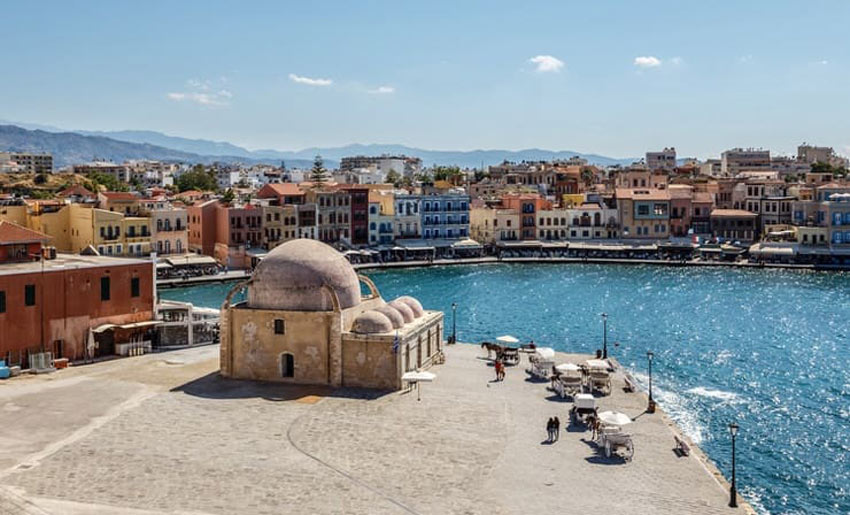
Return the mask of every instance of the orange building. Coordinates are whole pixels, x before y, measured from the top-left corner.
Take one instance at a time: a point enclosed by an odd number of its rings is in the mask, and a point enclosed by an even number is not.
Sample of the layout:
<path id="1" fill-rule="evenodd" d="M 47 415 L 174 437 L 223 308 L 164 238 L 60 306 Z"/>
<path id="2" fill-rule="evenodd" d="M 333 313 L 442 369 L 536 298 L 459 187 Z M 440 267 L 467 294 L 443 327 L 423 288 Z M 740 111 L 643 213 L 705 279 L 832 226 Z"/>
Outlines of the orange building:
<path id="1" fill-rule="evenodd" d="M 527 240 L 532 240 L 537 239 L 537 213 L 543 210 L 547 210 L 551 209 L 552 205 L 549 201 L 537 194 L 507 194 L 501 197 L 501 208 L 514 210 L 519 213 L 521 230 L 520 235 L 520 239 Z"/>
<path id="2" fill-rule="evenodd" d="M 122 338 L 140 341 L 154 323 L 154 269 L 151 261 L 107 257 L 60 254 L 58 258 L 32 262 L 8 263 L 0 265 L 0 356 L 12 365 L 30 366 L 30 355 L 42 352 L 53 352 L 54 358 L 63 357 L 74 359 L 115 354 Z M 97 347 L 86 349 L 90 330 L 97 330 Z"/>

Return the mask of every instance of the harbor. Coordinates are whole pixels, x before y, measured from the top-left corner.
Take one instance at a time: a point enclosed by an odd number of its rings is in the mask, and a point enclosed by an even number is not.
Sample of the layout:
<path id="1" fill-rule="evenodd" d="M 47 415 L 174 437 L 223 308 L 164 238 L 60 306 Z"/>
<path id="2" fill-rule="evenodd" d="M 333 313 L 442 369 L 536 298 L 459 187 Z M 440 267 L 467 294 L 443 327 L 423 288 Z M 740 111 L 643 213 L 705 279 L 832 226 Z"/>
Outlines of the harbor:
<path id="1" fill-rule="evenodd" d="M 546 382 L 528 381 L 527 360 L 508 368 L 505 381 L 496 383 L 484 351 L 475 345 L 446 346 L 446 363 L 433 368 L 435 382 L 421 385 L 421 402 L 412 391 L 392 393 L 223 380 L 218 375 L 217 345 L 149 355 L 64 370 L 52 376 L 33 376 L 3 384 L 0 394 L 5 407 L 41 406 L 16 425 L 15 444 L 0 451 L 0 485 L 20 500 L 21 513 L 110 514 L 222 513 L 336 513 L 343 511 L 378 513 L 497 513 L 581 511 L 616 513 L 728 513 L 728 484 L 694 444 L 690 456 L 679 456 L 674 438 L 682 433 L 665 413 L 643 414 L 648 398 L 642 393 L 624 393 L 622 374 L 614 374 L 611 396 L 599 397 L 600 406 L 634 416 L 635 456 L 629 461 L 605 457 L 591 440 L 591 432 L 563 427 L 558 443 L 545 445 L 545 419 L 556 415 L 566 422 L 572 403 L 554 398 Z M 584 360 L 590 356 L 558 354 L 558 360 Z M 742 500 L 740 512 L 750 512 Z"/>

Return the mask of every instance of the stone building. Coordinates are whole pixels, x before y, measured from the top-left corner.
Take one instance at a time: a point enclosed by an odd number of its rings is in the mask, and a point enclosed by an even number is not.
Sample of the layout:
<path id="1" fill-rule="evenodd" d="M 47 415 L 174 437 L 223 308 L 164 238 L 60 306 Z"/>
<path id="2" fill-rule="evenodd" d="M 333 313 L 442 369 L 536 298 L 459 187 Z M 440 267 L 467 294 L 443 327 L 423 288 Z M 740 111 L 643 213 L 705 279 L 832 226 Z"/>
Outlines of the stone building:
<path id="1" fill-rule="evenodd" d="M 394 390 L 402 387 L 401 377 L 404 372 L 429 368 L 441 352 L 443 343 L 443 312 L 424 310 L 419 302 L 411 297 L 400 297 L 388 303 L 382 299 L 375 286 L 368 278 L 357 275 L 347 260 L 333 248 L 316 240 L 297 239 L 282 244 L 270 251 L 257 267 L 251 279 L 231 291 L 222 307 L 221 332 L 221 375 L 233 378 L 350 387 L 361 387 Z M 231 299 L 242 286 L 247 286 L 247 301 L 231 304 Z M 361 281 L 370 293 L 361 294 Z"/>

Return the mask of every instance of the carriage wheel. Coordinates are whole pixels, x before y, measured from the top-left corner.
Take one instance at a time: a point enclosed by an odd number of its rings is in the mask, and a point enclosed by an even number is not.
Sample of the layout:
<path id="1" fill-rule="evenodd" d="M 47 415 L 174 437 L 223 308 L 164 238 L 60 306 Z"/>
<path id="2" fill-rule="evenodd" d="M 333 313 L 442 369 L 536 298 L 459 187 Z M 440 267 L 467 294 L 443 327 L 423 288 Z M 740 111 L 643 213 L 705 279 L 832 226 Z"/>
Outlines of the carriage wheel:
<path id="1" fill-rule="evenodd" d="M 631 461 L 634 455 L 634 448 L 633 443 L 629 442 L 627 446 L 628 455 L 626 456 L 627 461 Z"/>

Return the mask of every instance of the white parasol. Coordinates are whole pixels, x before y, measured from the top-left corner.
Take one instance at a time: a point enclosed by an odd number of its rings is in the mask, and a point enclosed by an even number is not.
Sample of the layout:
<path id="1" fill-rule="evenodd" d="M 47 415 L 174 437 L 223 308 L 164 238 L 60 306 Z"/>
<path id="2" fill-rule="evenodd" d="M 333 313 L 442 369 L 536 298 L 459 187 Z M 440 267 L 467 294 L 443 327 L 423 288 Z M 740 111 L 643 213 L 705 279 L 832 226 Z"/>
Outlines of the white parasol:
<path id="1" fill-rule="evenodd" d="M 608 411 L 603 411 L 598 416 L 599 420 L 604 424 L 609 425 L 621 426 L 626 425 L 632 423 L 632 419 L 625 414 L 620 412 Z"/>
<path id="2" fill-rule="evenodd" d="M 516 338 L 512 336 L 508 335 L 504 335 L 496 338 L 496 341 L 503 343 L 510 344 L 515 344 L 519 342 L 520 341 Z"/>

